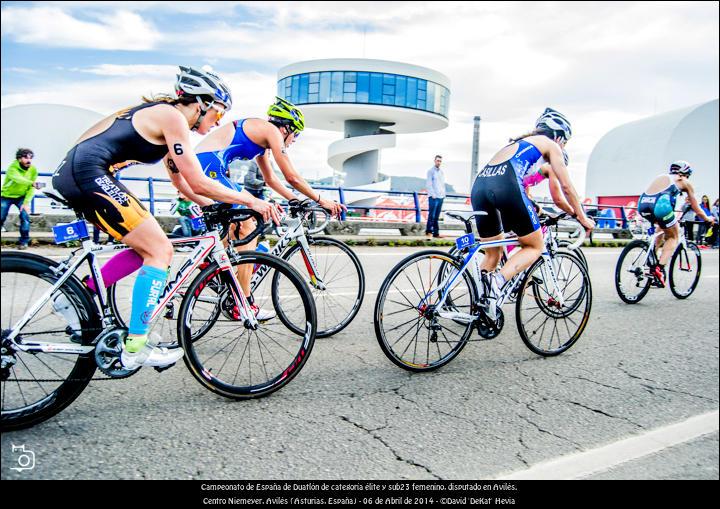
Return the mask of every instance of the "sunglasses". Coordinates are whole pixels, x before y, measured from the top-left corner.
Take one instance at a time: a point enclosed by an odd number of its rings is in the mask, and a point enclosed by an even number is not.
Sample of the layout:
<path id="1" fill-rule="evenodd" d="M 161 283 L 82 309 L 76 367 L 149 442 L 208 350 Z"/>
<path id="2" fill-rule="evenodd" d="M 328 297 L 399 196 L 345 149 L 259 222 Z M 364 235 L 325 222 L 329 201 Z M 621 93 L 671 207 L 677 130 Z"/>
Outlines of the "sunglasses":
<path id="1" fill-rule="evenodd" d="M 214 109 L 216 113 L 216 118 L 215 122 L 218 123 L 224 116 L 226 112 L 226 111 L 223 107 L 218 105 L 214 103 L 213 103 L 208 107 Z"/>

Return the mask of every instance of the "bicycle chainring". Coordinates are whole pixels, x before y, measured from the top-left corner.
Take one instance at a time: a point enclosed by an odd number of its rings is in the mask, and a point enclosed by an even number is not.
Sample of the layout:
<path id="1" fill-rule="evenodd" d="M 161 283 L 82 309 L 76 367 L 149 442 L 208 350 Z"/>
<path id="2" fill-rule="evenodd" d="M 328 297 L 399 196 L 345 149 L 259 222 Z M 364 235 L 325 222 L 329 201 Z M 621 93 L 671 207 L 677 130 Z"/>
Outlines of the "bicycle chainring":
<path id="1" fill-rule="evenodd" d="M 127 336 L 127 329 L 123 328 L 116 328 L 103 332 L 98 338 L 94 354 L 96 363 L 101 372 L 110 377 L 116 379 L 126 378 L 137 372 L 141 368 L 129 369 L 123 367 L 121 360 L 122 346 L 124 341 Z"/>

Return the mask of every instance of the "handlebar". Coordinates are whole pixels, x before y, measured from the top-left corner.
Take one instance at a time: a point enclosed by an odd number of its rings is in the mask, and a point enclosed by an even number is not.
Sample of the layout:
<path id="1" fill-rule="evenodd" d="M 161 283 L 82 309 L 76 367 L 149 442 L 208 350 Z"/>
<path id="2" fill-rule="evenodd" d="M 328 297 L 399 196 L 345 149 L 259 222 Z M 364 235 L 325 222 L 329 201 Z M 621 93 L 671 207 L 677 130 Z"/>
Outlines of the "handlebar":
<path id="1" fill-rule="evenodd" d="M 571 216 L 564 212 L 563 212 L 555 216 L 547 215 L 540 217 L 540 224 L 548 227 L 557 225 L 562 220 L 572 220 L 576 225 L 576 231 L 570 234 L 570 239 L 577 235 L 577 240 L 573 243 L 567 246 L 569 250 L 574 250 L 580 247 L 586 239 L 586 231 L 584 227 Z"/>
<path id="2" fill-rule="evenodd" d="M 242 239 L 234 240 L 230 240 L 229 243 L 233 247 L 247 244 L 253 240 L 265 230 L 265 223 L 262 214 L 254 210 L 248 208 L 236 209 L 231 204 L 217 203 L 208 206 L 202 207 L 203 216 L 206 226 L 209 230 L 219 230 L 221 239 L 225 238 L 229 231 L 231 225 L 244 221 L 251 218 L 255 219 L 257 223 L 255 229 L 248 235 Z"/>

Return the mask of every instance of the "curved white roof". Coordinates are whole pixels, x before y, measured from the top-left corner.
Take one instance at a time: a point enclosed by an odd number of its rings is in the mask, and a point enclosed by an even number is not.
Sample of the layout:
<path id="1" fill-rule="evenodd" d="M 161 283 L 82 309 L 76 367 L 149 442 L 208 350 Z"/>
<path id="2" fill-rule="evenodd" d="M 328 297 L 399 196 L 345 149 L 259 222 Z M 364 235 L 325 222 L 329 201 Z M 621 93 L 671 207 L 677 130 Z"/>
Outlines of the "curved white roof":
<path id="1" fill-rule="evenodd" d="M 8 107 L 1 110 L 1 140 L 0 163 L 5 170 L 14 159 L 17 148 L 22 147 L 32 148 L 35 156 L 33 163 L 41 173 L 54 171 L 81 134 L 104 116 L 97 112 L 73 106 L 54 104 L 31 104 Z"/>
<path id="2" fill-rule="evenodd" d="M 712 203 L 718 196 L 719 145 L 718 118 L 718 99 L 705 103 L 639 120 L 619 126 L 603 136 L 592 151 L 587 165 L 586 197 L 638 195 L 642 193 L 653 177 L 666 172 L 672 162 L 679 159 L 688 161 L 694 170 L 691 180 L 699 198 L 703 194 L 708 194 Z"/>

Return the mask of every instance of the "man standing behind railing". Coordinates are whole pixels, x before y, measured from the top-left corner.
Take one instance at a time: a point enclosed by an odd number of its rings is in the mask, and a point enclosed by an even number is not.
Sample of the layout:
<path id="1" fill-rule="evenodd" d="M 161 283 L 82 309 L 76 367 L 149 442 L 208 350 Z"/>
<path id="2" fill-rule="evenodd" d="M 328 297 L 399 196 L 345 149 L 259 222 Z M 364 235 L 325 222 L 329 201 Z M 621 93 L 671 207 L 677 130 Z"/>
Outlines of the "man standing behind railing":
<path id="1" fill-rule="evenodd" d="M 16 151 L 16 160 L 11 163 L 6 173 L 1 192 L 0 221 L 0 227 L 3 227 L 8 215 L 11 205 L 15 205 L 19 209 L 20 229 L 19 249 L 25 249 L 29 246 L 30 217 L 29 219 L 30 206 L 35 190 L 39 185 L 36 181 L 38 173 L 36 167 L 32 165 L 33 153 L 31 149 L 21 148 Z"/>
<path id="2" fill-rule="evenodd" d="M 426 228 L 426 236 L 431 236 L 436 238 L 440 237 L 439 232 L 439 218 L 445 196 L 445 181 L 443 172 L 440 168 L 442 161 L 442 156 L 436 154 L 434 162 L 434 166 L 429 169 L 427 173 L 426 186 L 429 199 L 429 209 Z"/>

